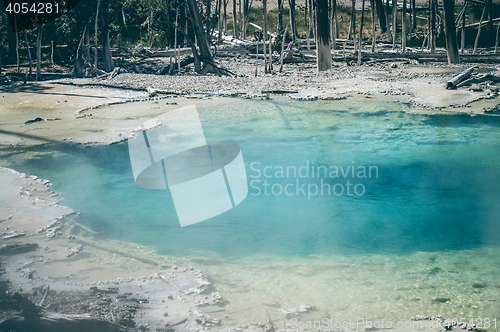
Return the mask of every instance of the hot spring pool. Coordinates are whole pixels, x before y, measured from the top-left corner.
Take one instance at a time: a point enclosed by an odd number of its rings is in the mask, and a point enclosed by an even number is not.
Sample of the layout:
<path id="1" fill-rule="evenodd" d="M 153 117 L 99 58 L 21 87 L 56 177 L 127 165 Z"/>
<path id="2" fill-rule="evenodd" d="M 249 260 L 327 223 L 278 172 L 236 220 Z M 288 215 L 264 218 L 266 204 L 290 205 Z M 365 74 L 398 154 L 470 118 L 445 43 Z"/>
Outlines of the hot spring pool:
<path id="1" fill-rule="evenodd" d="M 98 232 L 97 239 L 115 239 L 157 247 L 160 253 L 177 256 L 193 256 L 212 253 L 225 257 L 245 257 L 257 255 L 306 256 L 313 254 L 340 255 L 359 255 L 385 253 L 401 254 L 422 251 L 442 251 L 466 249 L 498 244 L 500 239 L 500 137 L 499 133 L 500 117 L 453 115 L 421 115 L 408 113 L 411 107 L 405 103 L 359 100 L 299 102 L 282 99 L 261 101 L 213 99 L 213 103 L 204 103 L 197 108 L 207 142 L 224 141 L 239 144 L 243 155 L 249 184 L 249 194 L 242 203 L 224 214 L 181 229 L 169 191 L 146 190 L 135 185 L 130 164 L 127 142 L 105 146 L 86 147 L 74 144 L 50 144 L 33 147 L 3 148 L 2 165 L 50 180 L 54 190 L 63 194 L 63 204 L 81 213 L 77 220 Z"/>

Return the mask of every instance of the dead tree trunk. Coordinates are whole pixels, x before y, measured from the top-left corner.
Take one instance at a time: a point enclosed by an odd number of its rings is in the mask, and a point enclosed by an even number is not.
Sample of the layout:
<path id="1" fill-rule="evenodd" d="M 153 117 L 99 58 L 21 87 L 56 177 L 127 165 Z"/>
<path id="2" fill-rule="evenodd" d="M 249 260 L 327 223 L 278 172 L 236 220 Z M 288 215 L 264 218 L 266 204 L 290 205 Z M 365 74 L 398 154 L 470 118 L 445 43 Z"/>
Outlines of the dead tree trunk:
<path id="1" fill-rule="evenodd" d="M 430 40 L 430 51 L 431 53 L 435 53 L 436 41 L 436 10 L 435 1 L 433 0 L 429 0 L 430 12 L 430 37 L 429 42 Z"/>
<path id="2" fill-rule="evenodd" d="M 356 13 L 355 6 L 356 0 L 352 0 L 351 3 L 351 10 L 350 25 L 349 27 L 347 39 L 349 40 L 353 36 L 356 34 Z"/>
<path id="3" fill-rule="evenodd" d="M 243 20 L 242 25 L 243 35 L 243 39 L 246 39 L 246 33 L 248 21 L 248 17 L 250 9 L 250 5 L 249 0 L 244 0 L 243 13 Z"/>
<path id="4" fill-rule="evenodd" d="M 39 25 L 37 31 L 37 65 L 36 80 L 39 81 L 41 80 L 41 49 L 42 31 L 43 25 Z"/>
<path id="5" fill-rule="evenodd" d="M 375 52 L 376 40 L 376 35 L 375 16 L 375 0 L 370 0 L 371 13 L 372 25 L 372 46 L 371 50 L 373 54 Z"/>
<path id="6" fill-rule="evenodd" d="M 237 24 L 237 9 L 236 0 L 233 0 L 233 24 L 234 36 L 235 38 L 239 38 Z"/>
<path id="7" fill-rule="evenodd" d="M 375 0 L 375 7 L 377 12 L 379 24 L 379 26 L 381 33 L 385 33 L 387 31 L 387 27 L 386 14 L 384 6 L 382 0 Z"/>
<path id="8" fill-rule="evenodd" d="M 205 14 L 206 20 L 206 30 L 207 38 L 211 39 L 211 35 L 210 34 L 212 25 L 211 18 L 211 0 L 206 0 L 205 4 L 206 10 Z"/>
<path id="9" fill-rule="evenodd" d="M 84 28 L 81 38 L 76 50 L 75 65 L 74 72 L 72 73 L 80 77 L 83 73 L 84 63 L 82 57 L 83 59 L 82 49 L 83 41 L 87 31 L 87 25 L 85 25 Z"/>
<path id="10" fill-rule="evenodd" d="M 497 27 L 496 37 L 495 48 L 495 54 L 497 54 L 498 46 L 499 42 L 500 24 L 500 20 L 499 23 Z"/>
<path id="11" fill-rule="evenodd" d="M 278 20 L 277 27 L 278 33 L 281 33 L 283 30 L 284 29 L 283 24 L 283 12 L 284 8 L 283 3 L 284 0 L 278 0 Z M 306 0 L 306 4 L 307 2 L 307 0 Z"/>
<path id="12" fill-rule="evenodd" d="M 362 6 L 361 19 L 360 26 L 359 39 L 358 58 L 358 65 L 361 65 L 361 59 L 363 46 L 362 33 L 363 35 L 364 20 L 365 2 L 365 0 L 362 0 Z"/>
<path id="13" fill-rule="evenodd" d="M 31 55 L 30 48 L 28 41 L 26 30 L 24 30 L 24 33 L 25 41 L 27 49 L 29 62 L 29 75 L 32 75 L 32 59 Z"/>
<path id="14" fill-rule="evenodd" d="M 20 71 L 20 66 L 19 49 L 19 44 L 18 33 L 16 30 L 15 34 L 16 44 L 16 57 L 17 73 L 21 72 Z"/>
<path id="15" fill-rule="evenodd" d="M 488 29 L 491 31 L 493 28 L 493 19 L 491 14 L 492 4 L 492 0 L 487 0 L 486 4 L 488 12 Z"/>
<path id="16" fill-rule="evenodd" d="M 102 38 L 101 42 L 103 50 L 103 59 L 104 69 L 106 72 L 110 72 L 114 69 L 114 65 L 111 51 L 109 33 L 109 27 L 107 21 L 107 3 L 108 2 L 104 1 L 102 7 L 100 16 L 101 30 Z"/>
<path id="17" fill-rule="evenodd" d="M 454 7 L 455 3 L 454 0 L 443 0 L 444 18 L 445 32 L 446 40 L 446 44 L 448 59 L 448 64 L 457 64 L 460 62 L 456 34 L 455 22 L 454 13 Z"/>
<path id="18" fill-rule="evenodd" d="M 412 26 L 413 30 L 415 30 L 417 29 L 416 12 L 416 0 L 411 0 L 412 14 Z"/>
<path id="19" fill-rule="evenodd" d="M 200 52 L 200 56 L 198 61 L 203 61 L 205 64 L 203 68 L 199 71 L 203 75 L 209 72 L 212 67 L 210 63 L 212 62 L 212 56 L 210 50 L 209 43 L 202 23 L 202 19 L 195 0 L 187 0 L 187 1 L 195 35 L 197 39 Z M 196 64 L 195 60 L 195 68 L 198 64 L 198 68 L 202 67 L 200 63 Z M 193 51 L 197 52 L 195 48 Z M 235 13 L 232 14 L 235 15 Z"/>
<path id="20" fill-rule="evenodd" d="M 396 46 L 397 30 L 397 0 L 392 0 L 392 20 L 393 18 L 392 27 L 392 33 L 393 41 L 392 39 L 393 45 L 392 43 L 392 47 L 394 50 Z"/>
<path id="21" fill-rule="evenodd" d="M 264 53 L 263 51 L 264 57 L 264 71 L 266 75 L 268 73 L 267 60 L 267 51 L 266 47 L 267 33 L 267 0 L 263 0 L 263 47 Z"/>
<path id="22" fill-rule="evenodd" d="M 222 43 L 222 28 L 223 24 L 222 17 L 222 8 L 221 8 L 223 0 L 219 0 L 218 7 L 218 12 L 217 16 L 218 20 L 218 38 L 217 45 L 221 45 Z"/>
<path id="23" fill-rule="evenodd" d="M 330 45 L 330 39 L 329 32 L 330 30 L 328 16 L 328 4 L 327 0 L 317 0 L 316 11 L 316 42 L 317 64 L 317 71 L 324 71 L 330 69 L 332 60 Z"/>
<path id="24" fill-rule="evenodd" d="M 476 37 L 474 45 L 473 54 L 476 54 L 480 35 L 481 33 L 481 28 L 482 24 L 481 24 L 483 20 L 487 7 L 486 4 L 483 9 L 481 17 L 479 23 L 478 27 L 478 31 Z"/>
<path id="25" fill-rule="evenodd" d="M 289 0 L 290 12 L 290 25 L 292 32 L 292 39 L 294 42 L 297 38 L 298 34 L 296 24 L 295 9 L 296 5 L 295 0 Z M 328 6 L 325 7 L 328 8 Z"/>
<path id="26" fill-rule="evenodd" d="M 464 12 L 462 17 L 462 21 L 461 38 L 461 54 L 465 53 L 464 52 L 465 46 L 465 27 L 466 19 L 465 10 L 467 6 L 467 1 L 465 1 L 464 8 Z"/>
<path id="27" fill-rule="evenodd" d="M 330 29 L 332 44 L 331 46 L 334 51 L 336 48 L 336 36 L 337 32 L 336 25 L 337 5 L 337 1 L 336 0 L 332 0 L 331 9 L 330 23 L 331 29 Z"/>
<path id="28" fill-rule="evenodd" d="M 387 26 L 387 38 L 388 42 L 392 42 L 393 39 L 392 34 L 392 30 L 390 26 L 390 13 L 389 15 L 390 10 L 389 1 L 391 0 L 387 0 L 386 5 L 386 10 L 384 10 L 384 13 Z"/>
<path id="29" fill-rule="evenodd" d="M 98 18 L 100 7 L 101 0 L 98 0 L 96 13 L 95 24 L 95 34 L 94 43 L 95 51 L 94 55 L 95 55 L 94 63 L 94 67 L 97 68 L 98 62 L 98 52 L 97 48 L 98 42 L 97 36 L 98 32 Z"/>
<path id="30" fill-rule="evenodd" d="M 407 1 L 405 0 L 403 0 L 402 19 L 402 52 L 404 53 L 406 52 L 407 32 L 407 23 L 406 19 L 407 5 Z"/>

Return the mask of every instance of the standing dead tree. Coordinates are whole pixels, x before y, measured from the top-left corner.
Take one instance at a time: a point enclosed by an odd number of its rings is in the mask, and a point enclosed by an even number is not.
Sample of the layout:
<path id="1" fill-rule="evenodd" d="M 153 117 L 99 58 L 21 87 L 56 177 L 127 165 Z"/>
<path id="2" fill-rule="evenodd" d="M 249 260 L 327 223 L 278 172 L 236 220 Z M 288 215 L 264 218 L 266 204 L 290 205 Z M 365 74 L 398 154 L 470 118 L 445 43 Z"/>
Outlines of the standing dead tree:
<path id="1" fill-rule="evenodd" d="M 42 34 L 43 24 L 41 25 L 39 25 L 37 29 L 37 66 L 36 64 L 37 69 L 36 76 L 36 80 L 39 81 L 41 80 L 41 48 Z"/>
<path id="2" fill-rule="evenodd" d="M 328 0 L 317 0 L 316 11 L 316 42 L 317 64 L 317 71 L 323 71 L 327 70 L 331 68 L 332 58 L 330 46 L 330 38 L 329 33 L 330 31 L 328 13 Z"/>
<path id="3" fill-rule="evenodd" d="M 386 13 L 383 4 L 382 0 L 375 0 L 375 7 L 377 12 L 379 24 L 379 26 L 381 33 L 385 33 L 387 30 L 387 26 Z"/>
<path id="4" fill-rule="evenodd" d="M 372 45 L 371 50 L 373 54 L 375 52 L 376 40 L 376 35 L 375 16 L 375 2 L 374 0 L 370 0 L 371 15 L 372 23 Z"/>
<path id="5" fill-rule="evenodd" d="M 26 46 L 28 54 L 29 66 L 29 75 L 32 75 L 32 59 L 31 55 L 30 48 L 28 41 L 26 30 L 24 30 L 24 34 Z"/>
<path id="6" fill-rule="evenodd" d="M 402 52 L 404 53 L 406 52 L 407 32 L 407 23 L 406 19 L 407 5 L 407 1 L 405 0 L 403 0 L 402 17 Z"/>
<path id="7" fill-rule="evenodd" d="M 212 67 L 213 63 L 213 58 L 210 49 L 209 43 L 202 23 L 202 19 L 195 0 L 187 0 L 190 15 L 197 42 L 199 49 L 200 53 L 198 56 L 198 51 L 192 42 L 190 43 L 191 45 L 195 61 L 194 62 L 195 67 L 195 71 L 203 75 L 209 72 Z M 201 65 L 202 60 L 205 64 L 202 69 Z M 186 33 L 185 35 L 186 39 L 188 38 Z M 232 15 L 235 15 L 234 11 Z"/>
<path id="8" fill-rule="evenodd" d="M 236 0 L 233 0 L 233 23 L 234 37 L 237 38 L 238 38 L 238 31 L 237 14 L 237 9 Z"/>
<path id="9" fill-rule="evenodd" d="M 297 39 L 298 35 L 296 23 L 295 10 L 296 5 L 295 0 L 289 0 L 290 12 L 290 25 L 292 32 L 292 38 L 294 42 Z M 326 5 L 326 8 L 328 8 L 328 5 Z"/>
<path id="10" fill-rule="evenodd" d="M 397 30 L 397 0 L 392 0 L 392 20 L 393 18 L 392 27 L 392 36 L 393 38 L 392 43 L 392 47 L 394 50 L 396 46 Z"/>
<path id="11" fill-rule="evenodd" d="M 444 17 L 446 41 L 446 46 L 448 59 L 448 63 L 453 64 L 458 64 L 460 61 L 457 42 L 455 25 L 454 10 L 455 5 L 454 0 L 443 0 Z"/>
<path id="12" fill-rule="evenodd" d="M 476 54 L 477 52 L 477 50 L 479 39 L 481 32 L 481 28 L 484 16 L 487 9 L 487 5 L 485 5 L 483 9 L 481 17 L 479 23 L 478 30 L 475 41 L 474 45 L 473 54 Z"/>

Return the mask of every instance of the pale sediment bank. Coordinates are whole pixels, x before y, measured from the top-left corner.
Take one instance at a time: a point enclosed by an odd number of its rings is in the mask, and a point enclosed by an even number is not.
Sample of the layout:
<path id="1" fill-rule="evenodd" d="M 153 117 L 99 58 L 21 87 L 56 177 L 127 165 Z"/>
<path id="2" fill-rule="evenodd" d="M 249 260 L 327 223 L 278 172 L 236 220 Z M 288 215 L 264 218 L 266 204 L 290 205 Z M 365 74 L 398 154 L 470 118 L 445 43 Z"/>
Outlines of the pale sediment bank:
<path id="1" fill-rule="evenodd" d="M 446 90 L 446 81 L 466 68 L 467 64 L 451 66 L 442 64 L 413 65 L 396 61 L 393 69 L 390 64 L 351 66 L 341 64 L 326 72 L 314 73 L 313 66 L 287 64 L 283 73 L 254 76 L 253 60 L 244 57 L 227 61 L 222 58 L 221 63 L 236 73 L 238 77 L 198 76 L 171 76 L 122 73 L 110 79 L 68 79 L 14 86 L 5 86 L 0 89 L 1 98 L 0 113 L 2 120 L 0 127 L 0 145 L 23 144 L 36 144 L 55 141 L 69 141 L 87 144 L 112 143 L 126 139 L 130 130 L 135 128 L 147 119 L 159 115 L 154 107 L 137 113 L 133 107 L 117 107 L 111 112 L 105 106 L 125 103 L 129 101 L 169 99 L 165 102 L 175 108 L 179 105 L 202 101 L 214 97 L 273 98 L 280 96 L 302 100 L 358 98 L 367 100 L 393 100 L 413 104 L 410 112 L 431 114 L 436 113 L 456 113 L 497 115 L 498 97 L 498 85 L 485 83 L 469 88 L 460 88 L 456 90 Z M 475 71 L 495 73 L 497 69 L 492 66 L 483 66 Z"/>

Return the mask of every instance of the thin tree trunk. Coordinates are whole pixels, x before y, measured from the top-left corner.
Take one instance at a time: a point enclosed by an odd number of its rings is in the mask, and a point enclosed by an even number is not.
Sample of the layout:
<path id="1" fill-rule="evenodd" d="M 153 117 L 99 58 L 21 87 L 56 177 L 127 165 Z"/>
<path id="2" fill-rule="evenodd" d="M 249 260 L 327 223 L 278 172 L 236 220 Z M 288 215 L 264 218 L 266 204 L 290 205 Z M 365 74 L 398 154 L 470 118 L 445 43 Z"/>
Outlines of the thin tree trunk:
<path id="1" fill-rule="evenodd" d="M 288 28 L 288 25 L 284 33 L 283 33 L 281 49 L 280 62 L 280 67 L 279 72 L 281 73 L 283 69 L 283 63 L 284 53 L 284 49 L 285 39 Z M 258 44 L 257 45 L 258 47 Z"/>
<path id="2" fill-rule="evenodd" d="M 95 25 L 95 36 L 94 40 L 95 52 L 94 57 L 95 55 L 94 63 L 94 67 L 97 68 L 98 60 L 98 52 L 97 48 L 98 42 L 97 36 L 98 32 L 98 15 L 99 13 L 101 0 L 98 0 L 96 12 Z"/>
<path id="3" fill-rule="evenodd" d="M 431 20 L 430 39 L 430 49 L 431 53 L 435 53 L 436 41 L 436 9 L 435 0 L 430 0 L 431 16 Z"/>
<path id="4" fill-rule="evenodd" d="M 17 73 L 21 72 L 20 71 L 20 66 L 19 49 L 19 44 L 18 33 L 16 30 L 15 34 L 16 46 L 16 57 Z"/>
<path id="5" fill-rule="evenodd" d="M 486 4 L 488 13 L 488 28 L 490 31 L 493 30 L 493 22 L 491 12 L 492 4 L 492 0 L 487 0 Z"/>
<path id="6" fill-rule="evenodd" d="M 239 38 L 241 39 L 242 38 L 244 34 L 243 29 L 243 21 L 242 10 L 241 1 L 243 0 L 238 0 L 239 13 L 238 16 L 240 24 L 241 24 L 240 29 L 240 34 Z"/>
<path id="7" fill-rule="evenodd" d="M 474 45 L 473 54 L 476 54 L 480 35 L 481 33 L 481 24 L 483 20 L 487 8 L 486 4 L 483 9 L 483 11 L 479 22 L 478 31 L 475 41 Z"/>
<path id="8" fill-rule="evenodd" d="M 370 0 L 371 13 L 372 25 L 372 46 L 371 50 L 373 54 L 375 52 L 376 40 L 376 32 L 375 13 L 375 0 Z"/>
<path id="9" fill-rule="evenodd" d="M 444 18 L 445 28 L 446 44 L 448 59 L 448 64 L 458 64 L 460 61 L 457 41 L 455 24 L 454 11 L 455 4 L 454 0 L 443 0 Z"/>
<path id="10" fill-rule="evenodd" d="M 359 39 L 358 58 L 358 65 L 361 65 L 361 60 L 363 45 L 362 35 L 363 31 L 364 23 L 364 16 L 365 4 L 365 0 L 362 0 L 362 8 L 361 19 L 360 28 Z"/>
<path id="11" fill-rule="evenodd" d="M 249 0 L 244 0 L 243 11 L 242 32 L 243 30 L 243 39 L 246 39 L 246 34 L 248 17 L 249 13 Z"/>
<path id="12" fill-rule="evenodd" d="M 85 38 L 85 42 L 86 48 L 85 46 L 86 52 L 86 59 L 89 63 L 90 61 L 91 56 L 90 53 L 90 28 L 88 24 L 88 22 L 85 26 L 84 30 L 85 30 L 84 34 Z"/>
<path id="13" fill-rule="evenodd" d="M 393 18 L 392 27 L 392 35 L 393 39 L 392 42 L 392 48 L 394 49 L 396 48 L 397 30 L 397 0 L 392 0 L 392 20 Z"/>
<path id="14" fill-rule="evenodd" d="M 54 43 L 55 42 L 51 41 L 51 66 L 54 67 Z"/>
<path id="15" fill-rule="evenodd" d="M 362 0 L 362 5 L 361 20 L 360 25 L 359 40 L 361 46 L 363 36 L 364 18 L 365 4 L 365 0 Z"/>
<path id="16" fill-rule="evenodd" d="M 269 68 L 268 72 L 271 73 L 273 72 L 272 57 L 272 45 L 271 36 L 269 39 L 269 54 L 268 52 L 269 58 Z"/>
<path id="17" fill-rule="evenodd" d="M 289 0 L 290 12 L 290 25 L 292 32 L 292 40 L 294 41 L 296 40 L 298 35 L 297 33 L 296 22 L 295 13 L 295 9 L 296 3 L 295 5 L 295 0 Z"/>
<path id="18" fill-rule="evenodd" d="M 332 10 L 330 19 L 331 31 L 332 49 L 335 50 L 336 48 L 336 33 L 337 35 L 336 28 L 336 18 L 337 4 L 337 0 L 332 0 Z"/>
<path id="19" fill-rule="evenodd" d="M 406 30 L 407 28 L 406 14 L 407 10 L 406 5 L 407 7 L 407 1 L 405 0 L 403 0 L 402 19 L 402 52 L 404 53 L 406 52 L 407 32 Z"/>
<path id="20" fill-rule="evenodd" d="M 334 18 L 335 26 L 335 36 L 337 40 L 339 37 L 339 32 L 338 15 L 337 4 L 337 0 L 334 0 L 335 6 Z"/>
<path id="21" fill-rule="evenodd" d="M 330 40 L 329 31 L 330 31 L 328 19 L 328 4 L 327 0 L 317 0 L 316 11 L 316 42 L 317 64 L 317 70 L 322 71 L 329 70 L 331 66 L 332 59 L 330 45 Z"/>
<path id="22" fill-rule="evenodd" d="M 356 22 L 356 17 L 355 4 L 356 0 L 351 0 L 351 13 L 350 22 L 347 39 L 349 40 L 350 39 L 356 34 L 356 30 L 355 26 Z"/>
<path id="23" fill-rule="evenodd" d="M 87 26 L 87 25 L 84 26 L 84 30 L 83 32 L 76 50 L 75 65 L 74 74 L 78 75 L 79 76 L 83 74 L 83 67 L 84 67 L 82 59 L 83 56 L 81 52 L 82 51 L 82 47 L 83 41 L 87 31 L 88 31 Z"/>
<path id="24" fill-rule="evenodd" d="M 412 24 L 413 30 L 416 30 L 417 28 L 416 11 L 416 0 L 411 0 L 412 12 Z"/>
<path id="25" fill-rule="evenodd" d="M 499 43 L 499 39 L 500 35 L 499 36 L 500 30 L 500 20 L 497 27 L 496 35 L 495 50 L 495 54 L 497 54 L 498 47 Z"/>
<path id="26" fill-rule="evenodd" d="M 227 33 L 227 5 L 229 0 L 223 0 L 224 4 L 223 18 L 224 22 L 224 33 Z"/>
<path id="27" fill-rule="evenodd" d="M 500 35 L 500 22 L 498 22 L 497 31 L 497 38 L 495 40 L 495 54 L 497 54 L 498 48 L 498 40 L 500 36 L 499 33 Z"/>
<path id="28" fill-rule="evenodd" d="M 178 48 L 177 47 L 177 29 L 174 28 L 174 49 Z M 175 26 L 178 27 L 178 22 L 179 10 L 177 7 L 176 12 Z M 177 59 L 176 60 L 177 62 Z"/>
<path id="29" fill-rule="evenodd" d="M 266 39 L 267 41 L 267 0 L 263 0 L 263 44 L 264 64 L 264 73 L 266 74 L 268 73 L 267 60 Z"/>
<path id="30" fill-rule="evenodd" d="M 200 52 L 200 56 L 198 61 L 205 59 L 210 62 L 212 60 L 212 56 L 207 36 L 202 23 L 202 19 L 197 6 L 195 0 L 186 0 L 189 8 L 191 19 Z M 206 74 L 213 67 L 205 61 L 204 67 L 200 71 L 201 74 Z M 201 63 L 198 63 L 198 69 Z M 197 52 L 195 48 L 193 52 Z"/>
<path id="31" fill-rule="evenodd" d="M 259 44 L 257 40 L 256 51 L 256 61 L 255 76 L 256 78 L 258 75 L 258 62 L 259 48 Z"/>
<path id="32" fill-rule="evenodd" d="M 379 26 L 381 33 L 385 33 L 387 31 L 387 27 L 386 14 L 382 0 L 375 0 L 375 8 L 377 12 L 379 24 Z"/>
<path id="33" fill-rule="evenodd" d="M 432 12 L 432 0 L 429 0 L 428 12 L 427 27 L 428 28 L 427 31 L 428 31 L 427 36 L 427 49 L 430 50 L 431 46 L 430 40 L 431 38 L 431 30 Z M 424 40 L 425 42 L 425 37 Z"/>
<path id="34" fill-rule="evenodd" d="M 386 9 L 388 9 L 384 11 L 384 14 L 386 18 L 387 30 L 387 38 L 388 42 L 392 42 L 393 40 L 392 34 L 392 30 L 390 26 L 390 16 L 389 11 L 390 7 L 389 4 L 389 0 L 387 0 L 387 4 Z"/>
<path id="35" fill-rule="evenodd" d="M 222 14 L 221 16 L 222 10 L 221 6 L 223 0 L 218 0 L 218 10 L 217 14 L 218 22 L 218 38 L 217 45 L 221 45 L 222 43 L 222 25 L 223 27 Z"/>
<path id="36" fill-rule="evenodd" d="M 284 0 L 278 0 L 278 21 L 277 26 L 278 34 L 282 32 L 283 30 L 283 12 L 284 8 L 283 3 Z M 306 10 L 307 12 L 307 8 L 306 6 Z M 307 2 L 307 0 L 306 0 L 306 4 Z"/>
<path id="37" fill-rule="evenodd" d="M 107 8 L 108 2 L 104 1 L 102 5 L 100 17 L 101 29 L 102 40 L 101 41 L 103 52 L 103 62 L 105 72 L 110 72 L 114 69 L 114 65 L 112 57 L 109 34 L 109 28 L 107 20 Z M 151 18 L 150 23 L 152 24 L 153 13 L 151 13 Z M 152 43 L 152 39 L 150 36 L 150 43 Z M 151 36 L 152 34 L 152 27 L 151 29 Z"/>
<path id="38" fill-rule="evenodd" d="M 206 31 L 208 40 L 212 39 L 211 38 L 211 31 L 212 27 L 211 16 L 211 0 L 206 0 Z"/>
<path id="39" fill-rule="evenodd" d="M 237 9 L 236 0 L 233 0 L 233 24 L 234 36 L 235 38 L 239 38 L 238 32 L 237 17 Z"/>
<path id="40" fill-rule="evenodd" d="M 29 45 L 26 31 L 25 29 L 24 32 L 25 41 L 28 53 L 29 65 L 29 75 L 32 75 L 32 59 Z"/>
<path id="41" fill-rule="evenodd" d="M 465 29 L 465 14 L 462 19 L 461 39 L 461 54 L 464 54 L 465 46 L 465 36 L 466 38 Z"/>
<path id="42" fill-rule="evenodd" d="M 43 24 L 38 26 L 36 40 L 36 80 L 41 82 L 42 78 L 42 34 Z"/>
<path id="43" fill-rule="evenodd" d="M 315 22 L 314 24 L 315 18 L 315 6 L 314 8 L 315 1 L 313 0 L 309 0 L 309 9 L 310 13 L 309 22 L 309 38 L 312 36 L 314 40 L 316 39 L 315 34 L 316 34 L 315 27 Z"/>

